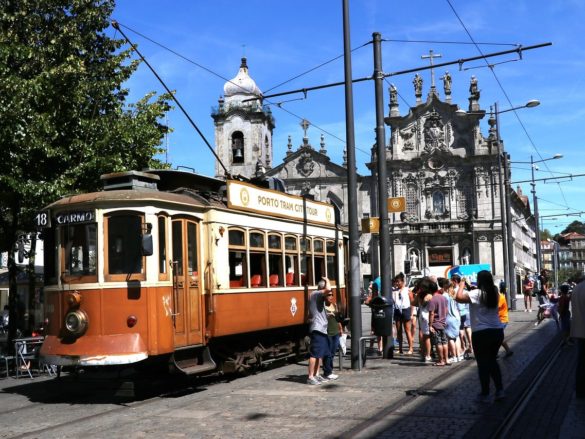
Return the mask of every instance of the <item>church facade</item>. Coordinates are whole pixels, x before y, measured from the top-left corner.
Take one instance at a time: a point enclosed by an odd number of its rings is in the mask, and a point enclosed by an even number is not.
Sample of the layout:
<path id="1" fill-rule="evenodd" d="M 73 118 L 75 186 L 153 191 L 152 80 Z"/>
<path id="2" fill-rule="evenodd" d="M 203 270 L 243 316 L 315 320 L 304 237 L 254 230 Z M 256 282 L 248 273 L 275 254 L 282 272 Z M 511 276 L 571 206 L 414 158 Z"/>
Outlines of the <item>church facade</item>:
<path id="1" fill-rule="evenodd" d="M 385 157 L 388 180 L 388 196 L 405 198 L 406 211 L 400 214 L 393 214 L 390 223 L 390 231 L 394 252 L 394 271 L 401 271 L 405 261 L 410 261 L 411 272 L 443 276 L 448 266 L 484 263 L 489 263 L 496 278 L 504 278 L 503 242 L 501 185 L 504 179 L 495 134 L 486 138 L 481 134 L 479 122 L 486 114 L 480 107 L 479 100 L 480 93 L 475 77 L 471 79 L 468 111 L 461 115 L 458 106 L 451 103 L 451 77 L 447 72 L 443 78 L 445 99 L 441 101 L 433 80 L 425 101 L 422 100 L 423 80 L 417 73 L 414 80 L 416 103 L 405 116 L 400 115 L 395 88 L 390 89 L 390 114 L 385 120 L 391 131 L 390 146 Z M 373 170 L 377 165 L 375 156 L 371 164 Z"/>
<path id="2" fill-rule="evenodd" d="M 475 77 L 470 78 L 468 111 L 462 114 L 457 105 L 451 103 L 451 77 L 447 72 L 442 78 L 444 99 L 440 98 L 431 72 L 431 87 L 423 101 L 423 79 L 417 74 L 413 81 L 416 103 L 404 116 L 400 114 L 396 89 L 391 86 L 389 112 L 385 120 L 391 132 L 385 158 L 387 178 L 385 186 L 389 197 L 405 197 L 406 212 L 389 214 L 390 225 L 392 273 L 404 272 L 408 265 L 412 274 L 435 274 L 441 277 L 448 266 L 480 263 L 490 264 L 496 279 L 504 279 L 504 231 L 501 219 L 504 209 L 502 183 L 504 178 L 494 116 L 490 116 L 488 137 L 483 137 L 479 122 L 488 114 L 480 106 L 480 91 Z M 294 148 L 289 135 L 286 155 L 280 163 L 273 165 L 272 129 L 276 126 L 271 113 L 261 106 L 261 101 L 250 98 L 261 98 L 261 92 L 249 75 L 245 58 L 237 76 L 224 86 L 224 98 L 220 98 L 218 110 L 212 115 L 216 126 L 216 152 L 232 173 L 247 177 L 258 176 L 275 177 L 284 181 L 288 193 L 334 203 L 341 211 L 342 223 L 347 224 L 347 163 L 336 164 L 329 159 L 323 135 L 317 147 L 312 145 L 308 135 L 310 125 L 304 120 L 300 124 L 304 132 L 302 143 Z M 374 207 L 377 189 L 376 171 L 378 158 L 373 147 L 371 161 L 367 165 L 373 175 L 358 177 L 358 218 L 377 216 Z M 512 223 L 522 220 L 521 236 L 514 235 L 525 253 L 534 253 L 534 227 L 529 220 L 530 210 L 528 205 L 514 203 Z M 375 235 L 363 233 L 360 240 L 360 251 L 368 258 L 362 258 L 361 273 L 365 280 L 378 273 Z M 522 256 L 520 267 L 515 255 L 515 280 L 531 269 L 528 257 Z M 223 176 L 222 170 L 216 163 L 216 176 Z M 525 242 L 533 242 L 528 250 Z M 518 234 L 519 227 L 514 227 L 513 232 Z"/>

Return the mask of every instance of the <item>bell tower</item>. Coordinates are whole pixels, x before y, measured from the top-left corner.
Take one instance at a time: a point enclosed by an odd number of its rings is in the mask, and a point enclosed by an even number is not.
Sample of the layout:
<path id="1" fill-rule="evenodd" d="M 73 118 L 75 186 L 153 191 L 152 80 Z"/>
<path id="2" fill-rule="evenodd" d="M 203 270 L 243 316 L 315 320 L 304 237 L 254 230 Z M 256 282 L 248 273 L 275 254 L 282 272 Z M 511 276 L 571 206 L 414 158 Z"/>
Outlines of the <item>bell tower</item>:
<path id="1" fill-rule="evenodd" d="M 212 115 L 215 127 L 215 146 L 217 155 L 232 175 L 240 175 L 249 178 L 255 174 L 258 164 L 269 170 L 272 166 L 273 147 L 272 142 L 272 133 L 275 126 L 275 122 L 269 107 L 262 107 L 262 93 L 253 79 L 249 76 L 246 58 L 242 58 L 237 76 L 224 84 L 224 96 L 219 98 L 218 107 L 213 110 Z M 215 176 L 219 178 L 224 177 L 224 171 L 220 164 L 215 163 Z"/>

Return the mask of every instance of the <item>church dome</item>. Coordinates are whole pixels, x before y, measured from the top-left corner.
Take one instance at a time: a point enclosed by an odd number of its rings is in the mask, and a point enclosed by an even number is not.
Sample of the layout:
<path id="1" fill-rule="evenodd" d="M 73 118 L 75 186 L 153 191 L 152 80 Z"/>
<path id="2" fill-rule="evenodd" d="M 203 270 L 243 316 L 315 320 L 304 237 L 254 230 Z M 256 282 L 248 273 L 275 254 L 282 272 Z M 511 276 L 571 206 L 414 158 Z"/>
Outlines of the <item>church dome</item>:
<path id="1" fill-rule="evenodd" d="M 250 95 L 261 96 L 262 93 L 253 79 L 249 76 L 246 58 L 241 58 L 241 65 L 237 76 L 224 84 L 224 93 L 225 97 L 230 97 L 236 95 Z"/>

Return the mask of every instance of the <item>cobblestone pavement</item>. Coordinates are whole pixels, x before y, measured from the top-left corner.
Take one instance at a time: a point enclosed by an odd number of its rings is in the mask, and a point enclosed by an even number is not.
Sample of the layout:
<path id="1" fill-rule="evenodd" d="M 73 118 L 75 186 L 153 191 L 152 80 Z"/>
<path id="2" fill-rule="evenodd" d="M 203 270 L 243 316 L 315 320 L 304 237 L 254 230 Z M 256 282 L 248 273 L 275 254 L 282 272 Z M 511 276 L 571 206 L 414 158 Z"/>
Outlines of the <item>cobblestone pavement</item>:
<path id="1" fill-rule="evenodd" d="M 369 357 L 362 372 L 350 370 L 350 361 L 346 358 L 338 380 L 318 386 L 306 385 L 306 362 L 275 368 L 252 376 L 206 384 L 187 389 L 182 393 L 129 403 L 87 398 L 71 399 L 48 398 L 43 387 L 47 379 L 0 379 L 0 437 L 77 438 L 149 438 L 311 438 L 315 437 L 400 438 L 463 437 L 480 423 L 498 418 L 491 411 L 503 408 L 497 403 L 481 405 L 473 401 L 479 390 L 475 361 L 466 361 L 442 368 L 422 363 L 416 355 L 398 355 L 392 360 Z M 510 312 L 511 322 L 506 331 L 514 356 L 499 359 L 506 386 L 511 390 L 535 357 L 558 335 L 554 322 L 549 319 L 537 327 L 533 324 L 536 313 Z M 564 433 L 560 437 L 585 437 L 578 434 L 584 406 L 572 399 L 566 408 L 566 420 L 556 426 Z M 369 326 L 369 312 L 364 308 L 364 326 Z M 551 436 L 532 434 L 532 439 Z M 555 398 L 568 397 L 559 393 Z"/>

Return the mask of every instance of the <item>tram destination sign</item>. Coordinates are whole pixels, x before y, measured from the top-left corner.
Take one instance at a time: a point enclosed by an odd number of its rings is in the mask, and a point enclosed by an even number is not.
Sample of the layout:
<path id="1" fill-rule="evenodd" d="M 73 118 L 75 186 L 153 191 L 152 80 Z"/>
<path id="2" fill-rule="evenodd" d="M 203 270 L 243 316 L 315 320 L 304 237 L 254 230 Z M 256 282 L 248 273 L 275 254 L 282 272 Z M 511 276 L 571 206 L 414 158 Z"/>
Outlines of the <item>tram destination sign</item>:
<path id="1" fill-rule="evenodd" d="M 86 223 L 90 223 L 95 222 L 96 215 L 94 211 L 73 211 L 69 212 L 63 212 L 59 213 L 54 216 L 54 220 L 57 225 L 79 224 Z"/>
<path id="2" fill-rule="evenodd" d="M 301 197 L 285 194 L 277 191 L 259 188 L 250 184 L 237 181 L 228 181 L 228 207 L 236 209 L 295 219 L 300 220 L 304 220 L 304 204 L 306 208 L 306 217 L 308 222 L 321 224 L 334 225 L 335 221 L 334 209 L 332 205 L 311 200 L 305 200 Z"/>

